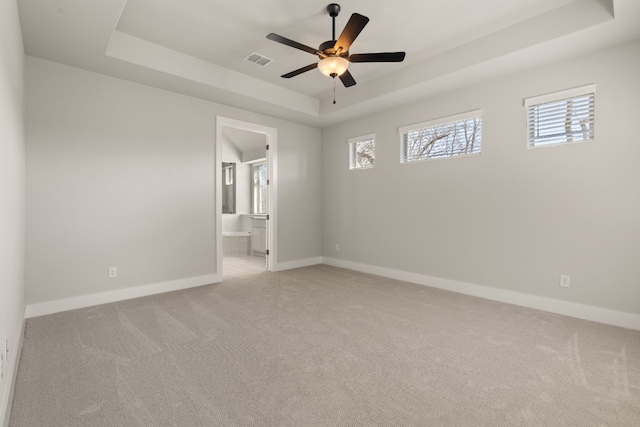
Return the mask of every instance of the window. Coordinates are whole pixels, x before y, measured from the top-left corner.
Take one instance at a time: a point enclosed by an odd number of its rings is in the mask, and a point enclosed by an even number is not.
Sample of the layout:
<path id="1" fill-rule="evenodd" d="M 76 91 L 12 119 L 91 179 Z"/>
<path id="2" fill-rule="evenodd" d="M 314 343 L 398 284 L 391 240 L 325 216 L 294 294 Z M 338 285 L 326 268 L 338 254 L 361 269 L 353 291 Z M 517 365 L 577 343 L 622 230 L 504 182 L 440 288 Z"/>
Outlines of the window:
<path id="1" fill-rule="evenodd" d="M 349 169 L 365 169 L 374 167 L 375 157 L 375 134 L 372 134 L 355 138 L 348 139 L 349 147 Z"/>
<path id="2" fill-rule="evenodd" d="M 232 185 L 234 182 L 234 168 L 232 163 L 223 163 L 223 168 L 225 180 L 225 185 Z"/>
<path id="3" fill-rule="evenodd" d="M 266 162 L 252 164 L 252 205 L 251 209 L 253 214 L 267 214 L 267 167 Z"/>
<path id="4" fill-rule="evenodd" d="M 525 99 L 524 104 L 527 108 L 527 122 L 528 132 L 527 143 L 529 148 L 573 142 L 594 140 L 594 110 L 595 84 L 582 87 L 546 95 Z"/>
<path id="5" fill-rule="evenodd" d="M 481 110 L 474 111 L 414 125 L 403 127 L 399 129 L 401 137 L 401 162 L 405 163 L 437 158 L 454 157 L 481 153 Z"/>

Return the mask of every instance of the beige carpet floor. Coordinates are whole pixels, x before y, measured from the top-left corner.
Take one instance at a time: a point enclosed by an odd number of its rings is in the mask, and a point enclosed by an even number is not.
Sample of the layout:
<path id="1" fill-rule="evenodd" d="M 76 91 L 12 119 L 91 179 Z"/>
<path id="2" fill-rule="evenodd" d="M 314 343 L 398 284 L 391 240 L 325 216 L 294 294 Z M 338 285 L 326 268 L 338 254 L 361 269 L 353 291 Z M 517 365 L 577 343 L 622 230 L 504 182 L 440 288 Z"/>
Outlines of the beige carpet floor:
<path id="1" fill-rule="evenodd" d="M 640 332 L 589 322 L 326 266 L 315 266 L 301 269 L 236 277 L 219 284 L 35 318 L 27 320 L 10 425 L 14 427 L 77 426 L 581 426 L 640 426 Z"/>
<path id="2" fill-rule="evenodd" d="M 243 275 L 260 273 L 266 271 L 266 258 L 258 256 L 223 256 L 223 279 Z"/>

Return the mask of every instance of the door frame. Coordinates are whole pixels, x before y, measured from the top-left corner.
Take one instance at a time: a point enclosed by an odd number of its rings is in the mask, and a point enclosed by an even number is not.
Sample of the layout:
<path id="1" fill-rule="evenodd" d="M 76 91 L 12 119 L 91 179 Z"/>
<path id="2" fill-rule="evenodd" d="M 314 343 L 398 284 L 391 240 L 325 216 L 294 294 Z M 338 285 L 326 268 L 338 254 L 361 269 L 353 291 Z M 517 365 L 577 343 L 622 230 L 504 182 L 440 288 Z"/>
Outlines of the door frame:
<path id="1" fill-rule="evenodd" d="M 216 273 L 222 279 L 223 275 L 222 262 L 223 257 L 222 248 L 222 183 L 221 179 L 222 169 L 222 134 L 224 126 L 265 135 L 268 149 L 266 151 L 268 184 L 267 189 L 267 244 L 268 254 L 266 258 L 266 267 L 267 271 L 273 271 L 277 263 L 277 145 L 277 129 L 253 123 L 216 115 L 216 130 L 214 163 L 215 167 L 215 225 L 216 247 Z"/>

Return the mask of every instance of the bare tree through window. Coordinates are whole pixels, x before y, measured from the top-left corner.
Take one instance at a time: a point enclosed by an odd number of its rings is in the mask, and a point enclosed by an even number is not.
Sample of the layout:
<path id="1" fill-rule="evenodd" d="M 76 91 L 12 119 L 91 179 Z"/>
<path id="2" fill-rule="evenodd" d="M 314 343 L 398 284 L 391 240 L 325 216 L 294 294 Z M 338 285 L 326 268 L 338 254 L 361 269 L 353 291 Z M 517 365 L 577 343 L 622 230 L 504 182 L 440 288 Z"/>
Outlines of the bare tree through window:
<path id="1" fill-rule="evenodd" d="M 364 137 L 349 139 L 349 159 L 350 169 L 359 169 L 372 168 L 375 163 L 375 135 L 369 135 Z"/>
<path id="2" fill-rule="evenodd" d="M 462 119 L 431 126 L 420 127 L 402 132 L 402 162 L 409 162 L 435 158 L 450 157 L 478 154 L 481 152 L 481 117 L 477 116 Z"/>

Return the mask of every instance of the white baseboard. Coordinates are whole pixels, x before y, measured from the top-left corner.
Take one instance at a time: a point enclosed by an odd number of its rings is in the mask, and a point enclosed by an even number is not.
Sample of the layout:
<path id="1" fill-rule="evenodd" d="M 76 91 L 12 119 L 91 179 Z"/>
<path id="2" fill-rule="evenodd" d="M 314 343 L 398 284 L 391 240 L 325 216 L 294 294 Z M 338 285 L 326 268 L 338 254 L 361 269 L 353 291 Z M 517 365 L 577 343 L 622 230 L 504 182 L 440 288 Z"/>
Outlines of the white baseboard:
<path id="1" fill-rule="evenodd" d="M 7 362 L 5 366 L 4 378 L 1 384 L 3 388 L 1 393 L 2 399 L 0 403 L 0 426 L 5 427 L 9 426 L 11 411 L 11 403 L 13 400 L 15 385 L 22 346 L 22 342 L 24 334 L 24 326 L 25 324 L 24 319 L 20 322 L 20 326 L 14 339 L 9 341 L 9 353 Z"/>
<path id="2" fill-rule="evenodd" d="M 310 258 L 279 263 L 275 264 L 277 265 L 271 270 L 275 272 L 293 269 L 305 267 L 313 265 L 322 264 L 322 257 L 314 257 Z"/>
<path id="3" fill-rule="evenodd" d="M 164 282 L 92 294 L 73 297 L 27 305 L 25 312 L 25 318 L 29 318 L 87 307 L 167 292 L 174 291 L 221 282 L 222 278 L 217 274 L 207 275 Z"/>
<path id="4" fill-rule="evenodd" d="M 353 270 L 436 288 L 507 303 L 582 319 L 636 330 L 640 330 L 640 315 L 603 308 L 527 294 L 447 279 L 364 264 L 327 257 L 322 257 L 322 263 L 329 265 Z"/>
<path id="5" fill-rule="evenodd" d="M 167 292 L 190 288 L 214 283 L 218 283 L 222 281 L 221 275 L 216 274 L 208 275 L 171 281 L 128 288 L 49 301 L 27 305 L 25 311 L 25 318 L 30 318 L 108 303 L 130 299 Z M 311 258 L 291 261 L 282 263 L 277 263 L 275 267 L 272 271 L 281 271 L 314 265 L 323 263 L 321 257 Z"/>
<path id="6" fill-rule="evenodd" d="M 327 257 L 314 257 L 275 264 L 274 272 L 304 267 L 323 263 L 330 265 L 450 291 L 550 312 L 611 325 L 640 330 L 640 315 L 528 294 L 436 277 Z M 221 282 L 221 276 L 216 274 L 208 275 L 129 288 L 27 305 L 24 318 L 34 317 L 112 302 Z"/>

